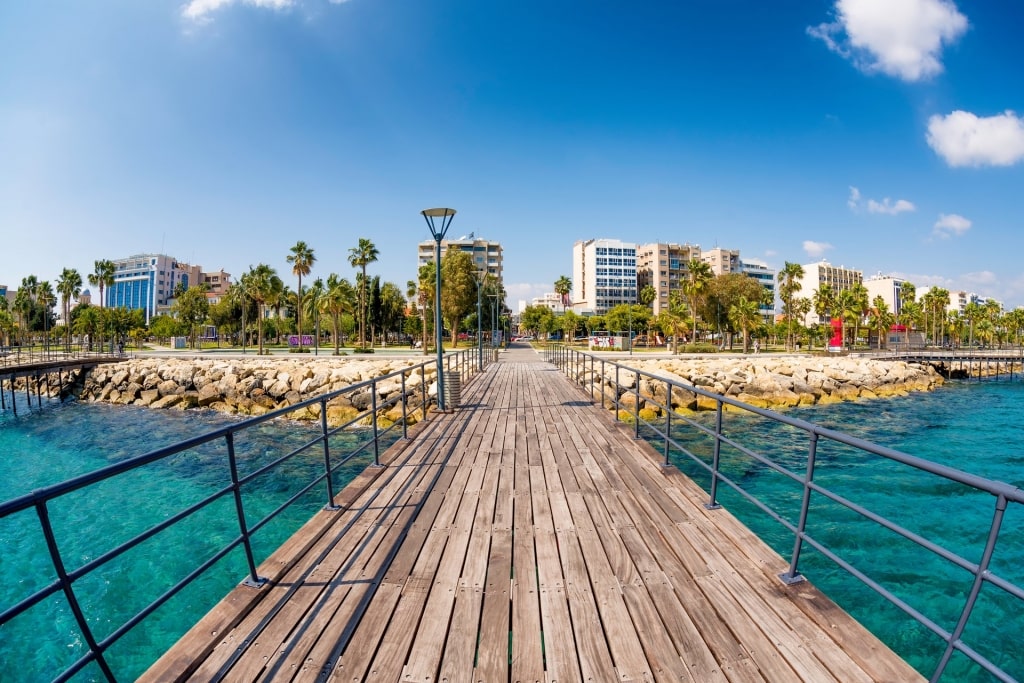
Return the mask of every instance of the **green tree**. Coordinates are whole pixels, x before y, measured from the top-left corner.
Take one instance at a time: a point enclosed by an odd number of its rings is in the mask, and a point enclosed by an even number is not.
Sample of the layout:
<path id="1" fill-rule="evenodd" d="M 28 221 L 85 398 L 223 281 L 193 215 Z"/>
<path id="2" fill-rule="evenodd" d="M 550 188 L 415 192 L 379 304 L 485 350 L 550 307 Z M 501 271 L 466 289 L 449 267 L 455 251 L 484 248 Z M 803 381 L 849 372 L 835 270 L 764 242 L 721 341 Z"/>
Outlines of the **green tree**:
<path id="1" fill-rule="evenodd" d="M 879 295 L 874 298 L 872 302 L 873 307 L 869 313 L 869 324 L 878 336 L 877 341 L 877 348 L 881 351 L 883 344 L 883 339 L 887 339 L 887 334 L 891 327 L 895 321 L 895 317 L 889 309 L 883 297 Z"/>
<path id="2" fill-rule="evenodd" d="M 264 355 L 264 340 L 263 329 L 268 305 L 276 300 L 283 288 L 282 284 L 274 269 L 269 265 L 261 263 L 254 267 L 250 267 L 249 272 L 245 274 L 247 294 L 256 302 L 258 309 L 257 321 L 258 347 L 258 355 Z"/>
<path id="3" fill-rule="evenodd" d="M 367 295 L 366 291 L 367 281 L 366 269 L 369 264 L 377 261 L 379 257 L 379 251 L 370 239 L 360 238 L 356 247 L 350 248 L 348 261 L 352 267 L 361 269 L 362 278 L 359 284 L 360 288 L 359 309 L 359 335 L 361 348 L 366 348 L 366 311 Z"/>
<path id="4" fill-rule="evenodd" d="M 569 293 L 572 287 L 572 281 L 568 276 L 562 275 L 555 281 L 554 286 L 555 292 L 559 295 L 563 308 L 563 312 L 565 311 Z"/>
<path id="5" fill-rule="evenodd" d="M 729 316 L 730 320 L 734 326 L 742 331 L 743 339 L 743 352 L 748 354 L 749 348 L 750 332 L 760 326 L 761 318 L 759 307 L 759 300 L 749 300 L 745 296 L 741 296 L 729 309 Z"/>
<path id="6" fill-rule="evenodd" d="M 467 252 L 449 249 L 442 259 L 442 283 L 443 281 L 441 308 L 443 317 L 452 333 L 452 346 L 456 347 L 460 320 L 475 307 L 476 295 L 475 267 L 471 255 Z"/>
<path id="7" fill-rule="evenodd" d="M 179 297 L 175 301 L 171 311 L 187 328 L 192 349 L 197 349 L 198 327 L 207 320 L 209 312 L 209 304 L 204 286 L 198 285 L 189 288 Z"/>
<path id="8" fill-rule="evenodd" d="M 16 328 L 14 318 L 10 311 L 5 307 L 0 307 L 0 336 L 3 340 L 3 346 L 11 346 L 11 336 Z"/>
<path id="9" fill-rule="evenodd" d="M 298 286 L 296 292 L 296 325 L 299 342 L 298 351 L 302 352 L 303 347 L 302 338 L 302 314 L 303 310 L 302 299 L 303 294 L 302 281 L 303 276 L 308 276 L 316 260 L 314 252 L 305 242 L 300 240 L 290 249 L 290 253 L 286 258 L 287 262 L 292 265 L 292 274 L 298 277 Z"/>
<path id="10" fill-rule="evenodd" d="M 429 354 L 429 337 L 434 324 L 434 314 L 435 282 L 436 264 L 432 261 L 418 267 L 418 294 L 423 317 L 423 334 L 422 347 L 424 356 Z"/>
<path id="11" fill-rule="evenodd" d="M 111 260 L 102 259 L 94 261 L 94 272 L 88 275 L 88 281 L 90 285 L 98 287 L 99 291 L 99 305 L 101 308 L 105 307 L 105 303 L 103 294 L 106 287 L 112 286 L 115 280 L 116 266 Z"/>
<path id="12" fill-rule="evenodd" d="M 690 311 L 693 318 L 694 339 L 699 332 L 700 320 L 698 315 L 699 303 L 705 295 L 714 276 L 710 265 L 698 259 L 691 259 L 687 266 L 688 275 L 687 280 L 682 286 L 683 291 L 689 299 Z"/>
<path id="13" fill-rule="evenodd" d="M 743 273 L 724 273 L 713 278 L 708 284 L 707 293 L 702 313 L 705 320 L 713 320 L 718 329 L 727 331 L 730 336 L 741 331 L 732 320 L 730 313 L 731 308 L 742 298 L 759 305 L 765 296 L 766 289 L 755 279 Z"/>
<path id="14" fill-rule="evenodd" d="M 313 319 L 313 329 L 317 346 L 320 342 L 320 313 L 323 309 L 323 304 L 327 289 L 322 278 L 316 278 L 303 297 L 303 313 L 304 319 Z"/>
<path id="15" fill-rule="evenodd" d="M 76 298 L 81 294 L 83 283 L 82 278 L 78 271 L 74 269 L 64 268 L 57 283 L 57 290 L 60 294 L 62 298 L 63 310 L 63 316 L 65 331 L 65 345 L 68 350 L 70 349 L 71 337 L 70 319 L 71 299 Z"/>
<path id="16" fill-rule="evenodd" d="M 334 347 L 334 355 L 340 355 L 340 342 L 342 331 L 342 316 L 346 313 L 354 313 L 356 297 L 354 288 L 348 280 L 332 272 L 327 279 L 325 292 L 321 310 L 328 315 L 331 321 Z"/>
<path id="17" fill-rule="evenodd" d="M 900 308 L 900 312 L 898 316 L 898 321 L 905 326 L 905 340 L 909 349 L 909 335 L 917 316 L 920 311 L 919 307 L 912 305 L 916 303 L 916 288 L 914 284 L 908 281 L 904 281 L 900 286 L 899 292 Z M 909 304 L 911 310 L 906 310 Z"/>
<path id="18" fill-rule="evenodd" d="M 381 328 L 387 338 L 388 332 L 396 336 L 400 333 L 404 326 L 406 301 L 399 286 L 391 282 L 385 282 L 380 289 Z"/>
<path id="19" fill-rule="evenodd" d="M 52 310 L 57 301 L 56 295 L 50 281 L 41 281 L 38 286 L 36 292 L 36 301 L 43 314 L 43 321 L 44 341 L 48 346 L 49 340 L 49 331 L 52 320 Z"/>
<path id="20" fill-rule="evenodd" d="M 546 306 L 527 306 L 520 315 L 520 327 L 533 335 L 537 338 L 550 327 L 555 317 L 551 309 Z"/>
<path id="21" fill-rule="evenodd" d="M 793 321 L 796 313 L 793 306 L 794 297 L 802 288 L 800 280 L 804 275 L 804 269 L 800 264 L 787 261 L 777 275 L 780 296 L 783 302 L 783 312 L 786 318 L 787 326 L 787 337 L 786 348 L 791 352 L 795 346 L 793 336 Z"/>
<path id="22" fill-rule="evenodd" d="M 75 334 L 80 336 L 87 337 L 87 342 L 88 350 L 91 351 L 98 334 L 103 324 L 103 316 L 102 309 L 92 305 L 83 305 L 76 308 L 72 315 L 72 329 Z"/>
<path id="23" fill-rule="evenodd" d="M 812 303 L 813 309 L 818 317 L 820 325 L 826 330 L 826 334 L 830 333 L 831 327 L 830 322 L 835 313 L 836 303 L 836 293 L 830 284 L 822 282 L 812 296 Z"/>

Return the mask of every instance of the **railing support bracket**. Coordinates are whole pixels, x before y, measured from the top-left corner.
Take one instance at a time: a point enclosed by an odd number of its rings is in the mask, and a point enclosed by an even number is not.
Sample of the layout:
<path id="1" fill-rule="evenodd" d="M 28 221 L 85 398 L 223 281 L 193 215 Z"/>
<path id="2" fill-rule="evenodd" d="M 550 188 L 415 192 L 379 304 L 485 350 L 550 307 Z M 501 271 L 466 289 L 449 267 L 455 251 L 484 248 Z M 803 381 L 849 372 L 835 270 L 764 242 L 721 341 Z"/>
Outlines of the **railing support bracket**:
<path id="1" fill-rule="evenodd" d="M 778 575 L 782 582 L 787 585 L 792 585 L 800 583 L 807 579 L 800 573 L 790 574 L 789 572 L 785 572 Z"/>
<path id="2" fill-rule="evenodd" d="M 242 583 L 244 586 L 257 589 L 258 590 L 268 583 L 268 579 L 265 577 L 257 577 L 257 581 L 253 581 L 251 578 L 247 577 Z"/>

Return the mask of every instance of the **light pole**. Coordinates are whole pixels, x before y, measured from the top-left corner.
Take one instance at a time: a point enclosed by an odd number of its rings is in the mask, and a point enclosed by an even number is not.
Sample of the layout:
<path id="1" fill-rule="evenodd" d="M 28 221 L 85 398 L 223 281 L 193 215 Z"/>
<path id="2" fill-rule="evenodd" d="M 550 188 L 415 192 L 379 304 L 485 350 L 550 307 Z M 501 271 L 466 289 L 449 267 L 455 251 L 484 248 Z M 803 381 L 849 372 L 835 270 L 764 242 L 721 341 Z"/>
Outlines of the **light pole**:
<path id="1" fill-rule="evenodd" d="M 487 276 L 487 271 L 483 269 L 475 271 L 477 284 L 477 317 L 478 363 L 478 371 L 482 372 L 483 368 L 482 331 L 482 288 Z"/>
<path id="2" fill-rule="evenodd" d="M 438 407 L 442 412 L 446 411 L 443 375 L 443 334 L 441 310 L 441 244 L 457 210 L 450 208 L 433 208 L 422 210 L 421 212 L 435 241 L 435 329 L 437 360 L 437 383 Z"/>
<path id="3" fill-rule="evenodd" d="M 488 294 L 488 297 L 492 299 L 491 344 L 492 348 L 496 347 L 497 309 L 497 304 L 498 296 L 497 292 L 492 294 Z"/>

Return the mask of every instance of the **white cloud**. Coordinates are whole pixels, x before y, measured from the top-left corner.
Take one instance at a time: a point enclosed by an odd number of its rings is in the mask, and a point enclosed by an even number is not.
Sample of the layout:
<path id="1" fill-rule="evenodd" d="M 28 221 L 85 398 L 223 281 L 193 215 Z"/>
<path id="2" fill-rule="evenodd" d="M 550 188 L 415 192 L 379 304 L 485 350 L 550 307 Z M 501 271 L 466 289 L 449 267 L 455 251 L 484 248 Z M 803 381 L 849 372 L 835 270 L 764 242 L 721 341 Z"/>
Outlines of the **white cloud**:
<path id="1" fill-rule="evenodd" d="M 818 242 L 807 240 L 803 241 L 803 248 L 810 257 L 819 257 L 823 256 L 825 252 L 833 248 L 833 244 Z"/>
<path id="2" fill-rule="evenodd" d="M 928 121 L 927 143 L 951 166 L 1010 166 L 1024 159 L 1024 118 L 1018 117 L 1011 111 L 991 117 L 979 117 L 969 112 L 957 110 L 946 116 L 934 115 Z"/>
<path id="3" fill-rule="evenodd" d="M 998 279 L 995 273 L 988 271 L 977 271 L 979 272 L 966 273 L 960 277 L 965 281 L 976 286 L 991 285 L 996 284 Z"/>
<path id="4" fill-rule="evenodd" d="M 916 210 L 916 206 L 910 201 L 904 199 L 900 199 L 893 203 L 891 199 L 886 196 L 881 203 L 873 199 L 867 199 L 867 209 L 869 213 L 875 213 L 891 215 L 897 215 L 904 212 L 912 212 Z M 863 204 L 862 196 L 858 188 L 850 186 L 850 194 L 847 203 L 851 211 L 858 212 Z"/>
<path id="5" fill-rule="evenodd" d="M 958 236 L 962 235 L 971 228 L 972 222 L 964 217 L 956 214 L 940 214 L 938 221 L 934 225 L 933 230 L 933 234 L 941 238 L 946 239 L 952 236 Z"/>
<path id="6" fill-rule="evenodd" d="M 859 189 L 850 185 L 850 194 L 848 200 L 848 205 L 851 210 L 856 211 L 860 205 L 861 199 L 861 195 Z"/>
<path id="7" fill-rule="evenodd" d="M 806 28 L 809 34 L 825 42 L 829 49 L 852 61 L 857 67 L 867 72 L 880 72 L 909 81 L 921 80 L 942 72 L 940 57 L 943 46 L 954 43 L 966 30 L 968 26 L 967 18 L 959 12 L 952 0 L 835 0 L 835 21 Z"/>
<path id="8" fill-rule="evenodd" d="M 211 14 L 227 6 L 234 4 L 239 0 L 190 0 L 182 9 L 181 14 L 186 19 L 201 23 L 211 21 Z M 243 4 L 261 8 L 267 8 L 277 10 L 282 10 L 290 8 L 295 5 L 296 0 L 240 0 Z"/>
<path id="9" fill-rule="evenodd" d="M 896 215 L 903 212 L 912 212 L 917 209 L 913 203 L 903 199 L 899 199 L 895 203 L 891 203 L 891 199 L 887 197 L 880 203 L 874 200 L 869 200 L 867 205 L 869 213 L 878 213 L 892 215 Z"/>

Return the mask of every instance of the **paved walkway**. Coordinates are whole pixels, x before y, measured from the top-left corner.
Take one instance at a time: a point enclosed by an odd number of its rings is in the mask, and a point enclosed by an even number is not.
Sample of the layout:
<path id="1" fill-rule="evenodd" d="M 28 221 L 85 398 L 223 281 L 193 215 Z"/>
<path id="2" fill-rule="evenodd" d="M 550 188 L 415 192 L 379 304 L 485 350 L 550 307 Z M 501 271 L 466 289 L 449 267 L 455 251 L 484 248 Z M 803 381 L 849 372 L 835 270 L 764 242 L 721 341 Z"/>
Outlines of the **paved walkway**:
<path id="1" fill-rule="evenodd" d="M 843 681 L 912 681 L 924 679 L 807 582 L 786 588 L 777 577 L 787 564 L 725 510 L 705 511 L 706 495 L 676 470 L 662 470 L 656 454 L 528 348 L 513 347 L 463 388 L 461 409 L 418 425 L 412 439 L 389 450 L 384 468 L 368 471 L 338 495 L 343 511 L 319 513 L 260 568 L 273 582 L 259 591 L 239 586 L 153 667 L 142 680 L 321 681 L 695 681 Z"/>

